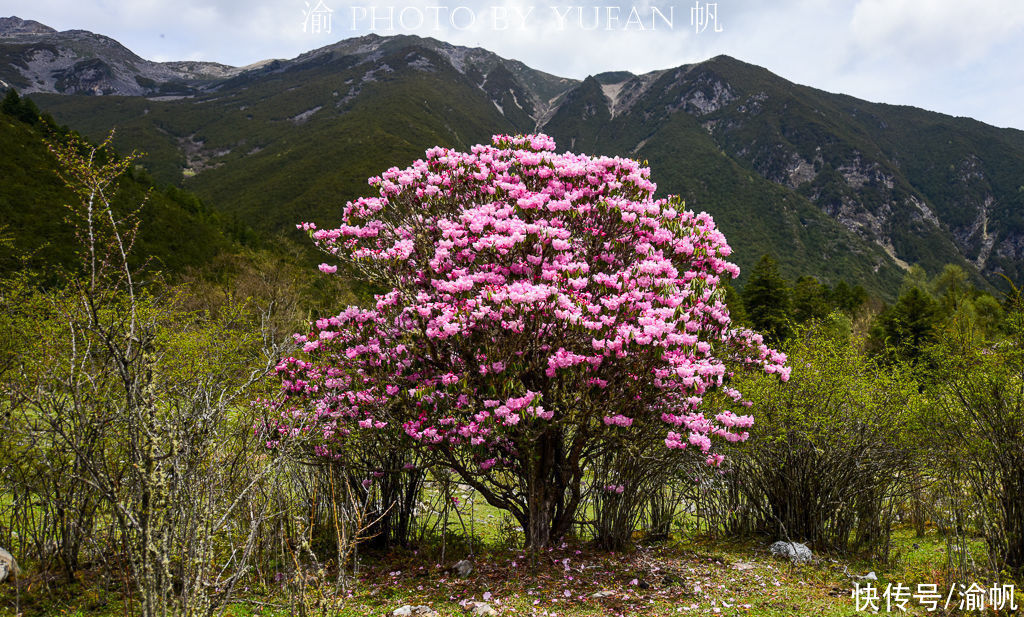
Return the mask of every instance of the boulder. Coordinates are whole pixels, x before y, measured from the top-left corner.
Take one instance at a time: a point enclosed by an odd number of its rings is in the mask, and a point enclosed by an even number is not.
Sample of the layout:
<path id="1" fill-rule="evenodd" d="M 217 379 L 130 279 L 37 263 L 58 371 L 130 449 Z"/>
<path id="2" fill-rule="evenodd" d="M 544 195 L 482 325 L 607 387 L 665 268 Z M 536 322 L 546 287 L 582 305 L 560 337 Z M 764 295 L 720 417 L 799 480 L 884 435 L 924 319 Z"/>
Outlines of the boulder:
<path id="1" fill-rule="evenodd" d="M 473 564 L 468 560 L 461 560 L 452 566 L 451 570 L 459 576 L 464 578 L 469 576 L 473 570 Z"/>
<path id="2" fill-rule="evenodd" d="M 782 541 L 777 541 L 770 546 L 769 550 L 772 555 L 779 558 L 789 559 L 791 562 L 799 564 L 812 562 L 813 556 L 811 550 L 805 545 L 801 543 Z"/>
<path id="3" fill-rule="evenodd" d="M 21 572 L 13 556 L 9 552 L 2 548 L 0 548 L 0 583 L 3 583 L 8 577 L 15 578 L 20 577 Z"/>
<path id="4" fill-rule="evenodd" d="M 498 612 L 488 604 L 484 602 L 468 602 L 465 607 L 467 611 L 470 615 L 488 617 L 494 617 L 498 615 Z"/>

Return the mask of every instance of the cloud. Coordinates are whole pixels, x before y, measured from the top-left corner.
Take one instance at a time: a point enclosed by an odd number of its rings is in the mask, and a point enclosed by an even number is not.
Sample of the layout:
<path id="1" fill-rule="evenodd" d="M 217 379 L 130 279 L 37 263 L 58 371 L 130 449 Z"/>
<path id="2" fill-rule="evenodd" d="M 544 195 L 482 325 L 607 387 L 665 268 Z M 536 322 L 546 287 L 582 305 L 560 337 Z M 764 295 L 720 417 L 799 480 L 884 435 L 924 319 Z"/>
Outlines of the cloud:
<path id="1" fill-rule="evenodd" d="M 965 3 L 959 0 L 861 0 L 856 4 L 850 24 L 850 32 L 858 47 L 858 52 L 869 58 L 883 58 L 921 67 L 932 67 L 938 62 L 963 68 L 985 58 L 994 47 L 1011 37 L 1024 34 L 1024 4 L 1017 0 L 990 0 L 984 3 Z"/>

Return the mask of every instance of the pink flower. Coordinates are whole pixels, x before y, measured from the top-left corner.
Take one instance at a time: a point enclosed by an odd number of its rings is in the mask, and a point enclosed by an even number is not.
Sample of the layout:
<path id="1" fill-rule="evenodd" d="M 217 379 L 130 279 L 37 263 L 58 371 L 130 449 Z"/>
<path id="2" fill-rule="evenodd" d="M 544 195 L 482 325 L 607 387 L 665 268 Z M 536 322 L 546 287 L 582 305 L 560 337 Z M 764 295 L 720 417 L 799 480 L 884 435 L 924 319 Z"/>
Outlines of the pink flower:
<path id="1" fill-rule="evenodd" d="M 623 427 L 628 427 L 632 425 L 633 419 L 627 417 L 620 414 L 610 417 L 606 415 L 603 419 L 604 424 L 609 426 L 613 425 Z"/>
<path id="2" fill-rule="evenodd" d="M 783 381 L 791 376 L 785 355 L 769 348 L 758 333 L 733 328 L 720 285 L 739 270 L 727 260 L 732 250 L 708 214 L 689 212 L 677 198 L 656 198 L 650 170 L 630 159 L 557 153 L 550 136 L 500 136 L 464 151 L 437 147 L 404 169 L 395 166 L 369 179 L 371 193 L 347 203 L 333 229 L 301 224 L 317 247 L 339 263 L 358 263 L 382 289 L 368 308 L 351 307 L 317 320 L 294 341 L 309 356 L 282 359 L 274 370 L 281 382 L 281 400 L 264 404 L 278 421 L 263 429 L 275 439 L 307 436 L 315 453 L 331 458 L 364 434 L 356 425 L 477 461 L 484 472 L 499 466 L 513 475 L 521 466 L 519 441 L 545 422 L 603 423 L 609 429 L 593 433 L 594 444 L 616 435 L 639 439 L 654 422 L 666 423 L 665 448 L 700 450 L 710 464 L 722 464 L 716 444 L 747 439 L 753 417 L 731 413 L 703 414 L 705 397 L 715 389 L 743 407 L 751 404 L 729 385 L 734 364 L 756 367 Z M 318 269 L 333 275 L 340 266 L 323 263 Z M 616 495 L 624 485 L 610 484 Z"/>

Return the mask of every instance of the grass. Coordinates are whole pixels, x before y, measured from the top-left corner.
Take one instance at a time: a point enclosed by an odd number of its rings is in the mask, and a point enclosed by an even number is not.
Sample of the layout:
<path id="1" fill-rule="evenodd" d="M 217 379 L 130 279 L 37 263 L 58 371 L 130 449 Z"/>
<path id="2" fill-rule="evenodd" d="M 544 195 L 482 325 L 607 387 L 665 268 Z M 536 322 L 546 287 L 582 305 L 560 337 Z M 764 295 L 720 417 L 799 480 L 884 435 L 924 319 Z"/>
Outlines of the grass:
<path id="1" fill-rule="evenodd" d="M 486 601 L 502 615 L 532 615 L 549 617 L 694 615 L 805 616 L 845 617 L 859 614 L 852 599 L 853 577 L 876 571 L 878 590 L 900 582 L 915 591 L 919 583 L 936 583 L 945 596 L 949 588 L 945 581 L 946 539 L 932 530 L 923 538 L 915 538 L 910 530 L 899 529 L 894 532 L 892 556 L 888 564 L 864 558 L 817 555 L 813 565 L 796 566 L 769 556 L 766 542 L 755 540 L 726 540 L 703 537 L 654 545 L 640 545 L 628 552 L 598 552 L 586 545 L 564 544 L 532 557 L 524 551 L 488 543 L 473 557 L 474 571 L 465 579 L 449 571 L 451 564 L 467 555 L 453 539 L 442 563 L 439 542 L 427 542 L 422 550 L 394 550 L 362 557 L 356 583 L 322 614 L 343 617 L 385 615 L 404 605 L 428 605 L 444 616 L 464 615 L 466 602 Z M 75 615 L 102 617 L 126 614 L 120 594 L 97 590 L 99 581 L 85 578 L 71 586 L 37 576 L 23 581 L 21 604 L 24 615 L 56 616 Z M 283 581 L 258 589 L 245 589 L 225 613 L 233 617 L 281 617 L 292 614 L 288 591 Z M 12 613 L 12 589 L 9 584 L 0 591 L 0 615 Z M 930 614 L 913 599 L 907 605 L 909 616 Z M 985 548 L 979 541 L 969 548 L 973 556 L 981 559 Z M 319 589 L 333 591 L 333 579 L 322 582 Z M 606 598 L 591 597 L 598 591 L 610 592 Z M 1017 604 L 1024 606 L 1024 596 L 1018 591 Z"/>
<path id="2" fill-rule="evenodd" d="M 880 598 L 887 585 L 903 584 L 915 592 L 919 584 L 935 584 L 944 596 L 949 592 L 946 538 L 931 527 L 920 539 L 909 528 L 894 529 L 888 562 L 861 555 L 832 555 L 816 552 L 813 565 L 793 565 L 769 555 L 767 538 L 717 538 L 701 535 L 646 545 L 640 535 L 634 549 L 620 552 L 598 551 L 586 542 L 568 542 L 533 556 L 515 545 L 519 534 L 504 513 L 481 501 L 477 495 L 455 486 L 461 518 L 450 513 L 446 528 L 439 516 L 437 499 L 418 522 L 425 532 L 415 544 L 419 548 L 360 553 L 358 572 L 347 590 L 335 595 L 336 579 L 329 572 L 306 600 L 331 600 L 312 615 L 340 617 L 387 615 L 403 605 L 428 605 L 443 616 L 465 615 L 467 602 L 486 601 L 501 614 L 553 617 L 696 615 L 740 615 L 761 617 L 806 616 L 847 617 L 859 615 L 852 593 L 856 577 L 875 571 Z M 103 617 L 129 614 L 131 608 L 125 605 L 124 581 L 102 581 L 98 572 L 82 572 L 78 583 L 67 584 L 57 575 L 31 574 L 21 582 L 20 603 L 23 616 L 54 617 L 72 615 Z M 287 580 L 267 575 L 267 581 L 242 588 L 224 614 L 234 617 L 283 617 L 294 614 L 295 600 Z M 0 585 L 0 615 L 14 615 L 13 586 Z M 968 544 L 969 558 L 980 564 L 985 562 L 985 543 L 978 538 Z M 475 570 L 465 579 L 452 572 L 450 567 L 462 558 L 471 558 Z M 931 614 L 912 598 L 905 615 Z M 1024 606 L 1024 595 L 1018 591 L 1017 605 Z M 426 492 L 438 498 L 437 489 Z M 979 580 L 986 588 L 992 582 Z"/>

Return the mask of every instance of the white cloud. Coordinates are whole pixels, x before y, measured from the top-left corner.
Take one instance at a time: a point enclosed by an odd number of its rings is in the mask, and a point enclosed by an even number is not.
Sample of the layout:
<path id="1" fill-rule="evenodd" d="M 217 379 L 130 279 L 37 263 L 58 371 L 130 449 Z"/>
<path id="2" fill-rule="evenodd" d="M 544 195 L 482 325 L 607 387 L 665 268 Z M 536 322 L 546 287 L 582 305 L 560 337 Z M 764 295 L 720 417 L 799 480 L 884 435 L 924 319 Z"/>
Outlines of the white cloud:
<path id="1" fill-rule="evenodd" d="M 883 58 L 921 67 L 930 67 L 938 63 L 950 64 L 958 68 L 964 68 L 985 58 L 992 48 L 1010 37 L 1024 33 L 1024 4 L 1018 0 L 992 0 L 982 3 L 966 3 L 959 0 L 860 0 L 854 10 L 849 29 L 862 54 L 871 58 Z"/>

